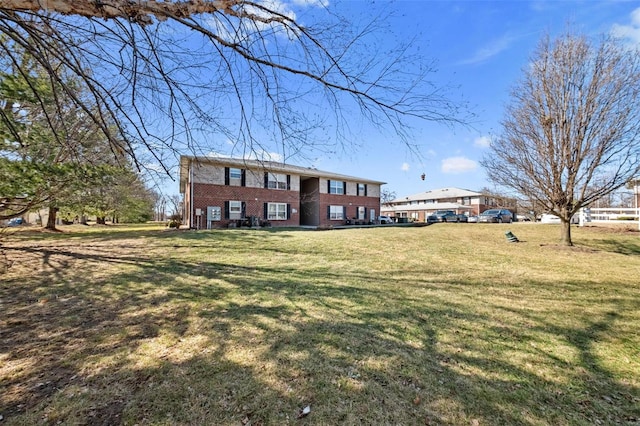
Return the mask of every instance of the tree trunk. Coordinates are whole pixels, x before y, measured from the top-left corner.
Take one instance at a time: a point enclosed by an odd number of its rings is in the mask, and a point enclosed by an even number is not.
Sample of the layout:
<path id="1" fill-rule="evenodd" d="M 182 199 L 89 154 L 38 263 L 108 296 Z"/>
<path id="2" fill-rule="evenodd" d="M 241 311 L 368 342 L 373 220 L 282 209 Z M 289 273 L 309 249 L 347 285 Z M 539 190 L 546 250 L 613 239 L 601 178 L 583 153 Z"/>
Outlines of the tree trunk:
<path id="1" fill-rule="evenodd" d="M 49 210 L 48 219 L 46 224 L 45 229 L 54 230 L 56 230 L 56 219 L 58 208 L 51 206 L 50 205 Z"/>
<path id="2" fill-rule="evenodd" d="M 98 224 L 102 225 L 106 224 L 106 217 L 97 217 L 96 220 L 96 224 Z"/>
<path id="3" fill-rule="evenodd" d="M 569 219 L 569 221 L 561 220 L 561 241 L 563 245 L 569 246 L 573 246 L 572 240 L 571 237 L 571 224 Z"/>
<path id="4" fill-rule="evenodd" d="M 0 275 L 6 273 L 10 265 L 9 264 L 8 260 L 4 251 L 0 245 Z"/>
<path id="5" fill-rule="evenodd" d="M 38 12 L 43 11 L 54 11 L 66 15 L 78 15 L 86 17 L 100 17 L 106 19 L 125 18 L 131 21 L 143 24 L 150 24 L 153 16 L 162 21 L 168 16 L 187 17 L 200 14 L 212 14 L 223 9 L 227 14 L 233 12 L 232 6 L 240 2 L 236 0 L 205 1 L 172 3 L 163 1 L 149 0 L 133 2 L 124 0 L 105 0 L 98 3 L 92 0 L 75 0 L 71 2 L 64 0 L 50 0 L 43 2 L 36 0 L 5 0 L 2 7 L 10 10 Z"/>

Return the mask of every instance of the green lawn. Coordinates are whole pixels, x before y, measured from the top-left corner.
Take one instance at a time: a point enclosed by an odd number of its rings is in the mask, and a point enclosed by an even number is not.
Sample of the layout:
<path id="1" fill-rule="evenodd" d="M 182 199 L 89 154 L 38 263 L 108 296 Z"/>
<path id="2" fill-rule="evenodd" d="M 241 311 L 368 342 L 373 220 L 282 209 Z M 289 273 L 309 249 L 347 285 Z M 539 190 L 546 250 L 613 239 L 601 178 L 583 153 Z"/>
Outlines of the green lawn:
<path id="1" fill-rule="evenodd" d="M 573 228 L 574 248 L 558 246 L 559 230 L 556 225 L 524 224 L 438 224 L 420 228 L 382 228 L 323 231 L 273 230 L 168 231 L 146 227 L 70 227 L 64 234 L 20 232 L 3 237 L 4 249 L 13 266 L 0 279 L 0 413 L 3 425 L 61 424 L 258 425 L 314 424 L 415 425 L 434 424 L 487 425 L 640 424 L 640 232 Z M 508 243 L 504 231 L 511 229 L 522 242 Z M 312 409 L 306 417 L 298 418 L 302 408 Z"/>

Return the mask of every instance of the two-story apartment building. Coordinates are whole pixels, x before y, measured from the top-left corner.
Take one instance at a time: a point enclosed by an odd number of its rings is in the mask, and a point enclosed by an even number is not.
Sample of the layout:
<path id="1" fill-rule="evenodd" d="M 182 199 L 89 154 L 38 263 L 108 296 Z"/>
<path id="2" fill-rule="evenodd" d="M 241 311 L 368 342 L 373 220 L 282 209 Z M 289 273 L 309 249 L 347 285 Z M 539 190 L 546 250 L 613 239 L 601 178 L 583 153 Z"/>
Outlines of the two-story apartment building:
<path id="1" fill-rule="evenodd" d="M 250 220 L 253 226 L 267 223 L 273 226 L 299 226 L 326 227 L 356 222 L 363 223 L 374 223 L 380 213 L 380 188 L 383 182 L 275 162 L 248 160 L 231 158 L 180 156 L 180 191 L 183 196 L 183 223 L 194 229 L 209 229 L 217 227 L 230 227 Z"/>
<path id="2" fill-rule="evenodd" d="M 426 221 L 426 217 L 438 210 L 452 210 L 457 213 L 462 214 L 476 215 L 490 208 L 503 208 L 511 210 L 516 215 L 516 200 L 512 198 L 499 197 L 495 195 L 486 193 L 457 188 L 442 188 L 395 199 L 382 205 L 381 214 L 396 217 L 408 217 L 420 222 Z"/>

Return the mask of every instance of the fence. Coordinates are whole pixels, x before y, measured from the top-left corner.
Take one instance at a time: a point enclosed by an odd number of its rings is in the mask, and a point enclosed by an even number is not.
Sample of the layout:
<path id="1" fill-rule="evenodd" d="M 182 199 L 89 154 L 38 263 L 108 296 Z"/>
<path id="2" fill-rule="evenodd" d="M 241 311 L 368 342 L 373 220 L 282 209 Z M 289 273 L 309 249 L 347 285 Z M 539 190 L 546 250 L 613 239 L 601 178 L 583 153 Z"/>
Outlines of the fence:
<path id="1" fill-rule="evenodd" d="M 579 225 L 584 226 L 591 223 L 596 224 L 638 224 L 640 230 L 640 208 L 582 208 L 579 213 Z"/>

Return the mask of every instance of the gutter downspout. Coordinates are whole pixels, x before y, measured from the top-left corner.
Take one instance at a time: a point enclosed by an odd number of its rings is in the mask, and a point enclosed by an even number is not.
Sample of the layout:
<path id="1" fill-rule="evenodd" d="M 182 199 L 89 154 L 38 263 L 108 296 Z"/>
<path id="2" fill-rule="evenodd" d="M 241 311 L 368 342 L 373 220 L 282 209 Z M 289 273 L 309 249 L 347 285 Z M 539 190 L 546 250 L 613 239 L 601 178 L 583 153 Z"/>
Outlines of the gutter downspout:
<path id="1" fill-rule="evenodd" d="M 189 164 L 189 182 L 190 188 L 189 195 L 189 227 L 190 229 L 194 227 L 193 220 L 194 207 L 193 204 L 194 197 L 193 190 L 194 186 L 193 185 L 193 163 L 190 159 Z"/>

